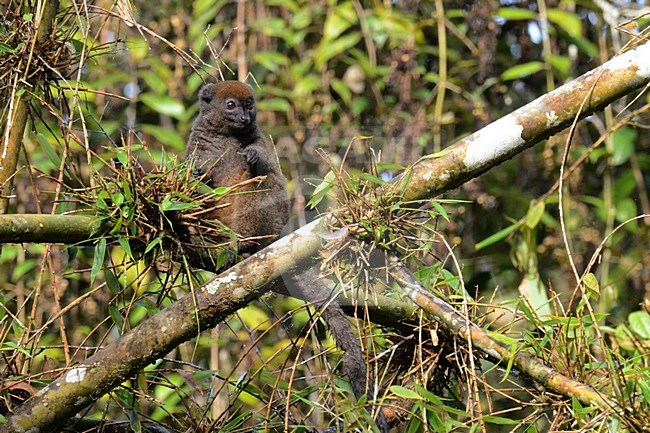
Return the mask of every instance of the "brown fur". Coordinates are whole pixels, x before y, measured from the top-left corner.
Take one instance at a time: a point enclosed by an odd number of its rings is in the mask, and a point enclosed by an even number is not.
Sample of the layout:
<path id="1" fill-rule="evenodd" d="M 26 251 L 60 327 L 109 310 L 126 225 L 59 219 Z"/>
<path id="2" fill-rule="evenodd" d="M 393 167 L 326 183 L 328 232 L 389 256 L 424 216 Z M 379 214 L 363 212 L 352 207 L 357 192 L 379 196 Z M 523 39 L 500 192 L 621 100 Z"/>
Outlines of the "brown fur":
<path id="1" fill-rule="evenodd" d="M 208 218 L 217 219 L 229 227 L 243 240 L 238 243 L 238 254 L 249 255 L 269 244 L 279 236 L 288 219 L 288 197 L 284 179 L 275 152 L 262 135 L 256 121 L 256 110 L 253 91 L 249 85 L 236 81 L 225 81 L 204 86 L 199 93 L 200 110 L 190 134 L 186 154 L 193 162 L 196 176 L 204 176 L 211 187 L 230 187 L 259 176 L 265 176 L 263 181 L 250 184 L 238 190 L 238 194 L 230 197 L 228 205 L 213 212 Z"/>

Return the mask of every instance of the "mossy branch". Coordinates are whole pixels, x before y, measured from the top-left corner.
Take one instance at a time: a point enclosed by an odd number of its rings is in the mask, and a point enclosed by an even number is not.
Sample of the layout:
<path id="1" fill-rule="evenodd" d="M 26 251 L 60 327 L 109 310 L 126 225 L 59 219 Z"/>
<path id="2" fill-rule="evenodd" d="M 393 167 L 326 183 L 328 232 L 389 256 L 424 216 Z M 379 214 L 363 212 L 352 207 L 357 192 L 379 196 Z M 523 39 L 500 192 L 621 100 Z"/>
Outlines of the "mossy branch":
<path id="1" fill-rule="evenodd" d="M 196 291 L 196 297 L 188 296 L 152 317 L 68 372 L 21 406 L 2 428 L 0 432 L 52 431 L 77 412 L 90 404 L 134 373 L 181 343 L 194 337 L 198 331 L 209 328 L 281 282 L 282 276 L 290 276 L 306 269 L 315 258 L 322 244 L 320 221 L 314 221 L 218 276 Z M 650 43 L 646 43 L 522 108 L 452 146 L 439 158 L 423 158 L 397 183 L 409 199 L 423 199 L 456 187 L 465 181 L 482 173 L 567 126 L 576 118 L 584 116 L 645 85 L 650 81 Z M 604 402 L 596 396 L 588 396 L 579 400 L 599 405 Z M 578 394 L 559 385 L 556 390 L 568 396 Z M 542 380 L 548 387 L 554 384 L 549 380 Z M 531 369 L 538 368 L 542 363 L 533 363 Z M 532 377 L 539 377 L 531 370 L 528 374 Z"/>
<path id="2" fill-rule="evenodd" d="M 22 243 L 27 242 L 73 244 L 84 242 L 88 242 L 99 226 L 99 221 L 96 217 L 85 216 L 32 214 L 11 214 L 7 215 L 0 215 L 0 243 Z"/>

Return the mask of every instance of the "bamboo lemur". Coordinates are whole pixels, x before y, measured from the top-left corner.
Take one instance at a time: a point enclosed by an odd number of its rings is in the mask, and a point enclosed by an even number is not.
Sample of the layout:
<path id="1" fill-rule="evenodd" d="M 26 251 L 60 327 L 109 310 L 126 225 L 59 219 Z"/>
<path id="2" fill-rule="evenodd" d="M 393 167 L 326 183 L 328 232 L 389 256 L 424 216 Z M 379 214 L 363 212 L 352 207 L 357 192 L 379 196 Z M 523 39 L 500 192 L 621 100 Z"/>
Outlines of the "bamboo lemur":
<path id="1" fill-rule="evenodd" d="M 289 202 L 285 182 L 275 153 L 261 133 L 256 121 L 256 109 L 252 87 L 237 81 L 223 81 L 205 86 L 199 91 L 200 109 L 189 137 L 186 155 L 193 160 L 195 176 L 204 176 L 211 187 L 230 187 L 259 176 L 266 176 L 262 182 L 249 184 L 238 190 L 237 194 L 230 196 L 229 205 L 217 209 L 208 216 L 212 219 L 218 219 L 244 240 L 238 244 L 238 254 L 247 256 L 268 245 L 279 236 L 289 217 Z"/>
<path id="2" fill-rule="evenodd" d="M 239 243 L 238 252 L 242 255 L 252 254 L 276 239 L 288 220 L 288 196 L 284 179 L 275 153 L 261 133 L 256 120 L 256 108 L 252 86 L 236 81 L 224 81 L 206 85 L 199 92 L 200 110 L 190 134 L 186 154 L 192 161 L 196 176 L 204 176 L 211 187 L 225 186 L 229 187 L 258 176 L 267 176 L 260 184 L 252 183 L 246 186 L 243 192 L 232 197 L 229 205 L 216 210 L 210 217 L 218 219 L 241 237 L 255 239 Z M 356 398 L 360 398 L 367 390 L 366 365 L 361 350 L 347 318 L 336 300 L 331 301 L 324 285 L 307 273 L 297 276 L 293 281 L 300 291 L 304 299 L 323 309 L 323 316 L 340 349 L 344 352 L 342 365 L 350 381 Z M 390 430 L 381 410 L 376 422 L 383 433 Z"/>

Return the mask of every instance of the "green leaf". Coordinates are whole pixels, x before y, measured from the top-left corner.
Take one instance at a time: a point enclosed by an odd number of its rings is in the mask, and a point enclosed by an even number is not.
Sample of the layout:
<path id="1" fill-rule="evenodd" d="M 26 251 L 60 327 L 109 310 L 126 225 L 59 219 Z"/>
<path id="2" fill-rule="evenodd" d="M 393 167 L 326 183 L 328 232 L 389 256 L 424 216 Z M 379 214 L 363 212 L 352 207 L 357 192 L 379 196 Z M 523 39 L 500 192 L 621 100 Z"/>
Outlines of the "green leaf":
<path id="1" fill-rule="evenodd" d="M 113 304 L 109 304 L 108 309 L 109 315 L 116 326 L 117 331 L 121 334 L 124 328 L 124 319 L 119 309 Z"/>
<path id="2" fill-rule="evenodd" d="M 544 62 L 534 61 L 527 63 L 513 66 L 502 73 L 500 77 L 502 81 L 514 80 L 528 76 L 540 71 L 544 69 Z"/>
<path id="3" fill-rule="evenodd" d="M 571 76 L 573 63 L 571 59 L 567 56 L 553 55 L 549 55 L 549 61 L 553 68 L 554 68 L 559 72 L 562 77 L 566 78 Z"/>
<path id="4" fill-rule="evenodd" d="M 244 425 L 246 421 L 253 416 L 251 412 L 245 411 L 234 418 L 229 422 L 221 427 L 220 431 L 226 432 L 238 430 L 242 430 L 240 427 Z"/>
<path id="5" fill-rule="evenodd" d="M 330 85 L 335 92 L 341 97 L 345 104 L 350 105 L 352 98 L 352 93 L 348 85 L 340 79 L 335 78 L 331 80 Z"/>
<path id="6" fill-rule="evenodd" d="M 45 153 L 52 164 L 57 167 L 61 165 L 61 160 L 59 155 L 54 149 L 49 141 L 45 135 L 39 132 L 38 137 L 38 141 L 42 150 Z"/>
<path id="7" fill-rule="evenodd" d="M 16 281 L 19 280 L 28 273 L 33 271 L 36 267 L 36 263 L 35 259 L 26 259 L 13 266 L 12 273 L 12 280 Z"/>
<path id="8" fill-rule="evenodd" d="M 185 149 L 185 141 L 179 133 L 175 130 L 155 125 L 145 124 L 140 126 L 140 128 L 143 132 L 152 136 L 159 142 L 176 150 L 181 151 Z"/>
<path id="9" fill-rule="evenodd" d="M 228 260 L 231 256 L 231 252 L 228 249 L 224 248 L 218 252 L 217 258 L 216 269 L 220 269 Z M 235 254 L 234 251 L 233 254 Z"/>
<path id="10" fill-rule="evenodd" d="M 639 388 L 640 388 L 646 404 L 650 404 L 650 386 L 646 382 L 640 381 L 638 384 Z"/>
<path id="11" fill-rule="evenodd" d="M 347 51 L 355 45 L 361 40 L 361 35 L 358 31 L 353 33 L 343 36 L 333 41 L 322 41 L 315 54 L 315 61 L 316 67 L 320 69 L 328 61 L 334 57 Z"/>
<path id="12" fill-rule="evenodd" d="M 8 350 L 5 348 L 8 348 L 13 351 L 14 350 L 18 351 L 26 356 L 31 359 L 32 357 L 31 353 L 29 351 L 13 342 L 4 342 L 1 349 L 0 350 Z"/>
<path id="13" fill-rule="evenodd" d="M 508 346 L 511 346 L 517 344 L 518 340 L 516 339 L 500 333 L 491 331 L 487 331 L 492 339 L 504 344 Z"/>
<path id="14" fill-rule="evenodd" d="M 166 195 L 161 204 L 160 203 L 160 208 L 163 212 L 170 211 L 176 211 L 188 209 L 194 207 L 195 205 L 191 203 L 176 201 L 171 199 L 170 195 Z"/>
<path id="15" fill-rule="evenodd" d="M 307 205 L 312 209 L 316 207 L 328 193 L 334 185 L 335 176 L 334 172 L 330 170 L 326 175 L 322 182 L 316 187 Z"/>
<path id="16" fill-rule="evenodd" d="M 421 431 L 422 429 L 422 422 L 419 418 L 414 416 L 409 418 L 408 427 L 407 425 L 406 433 L 417 433 Z M 418 408 L 419 407 L 415 406 L 410 410 L 417 410 Z"/>
<path id="17" fill-rule="evenodd" d="M 275 72 L 279 70 L 281 66 L 290 66 L 291 60 L 287 56 L 281 53 L 274 51 L 260 51 L 253 54 L 253 59 L 254 63 L 258 64 L 271 72 Z"/>
<path id="18" fill-rule="evenodd" d="M 634 152 L 634 145 L 637 138 L 637 130 L 627 126 L 619 129 L 612 134 L 613 151 L 612 156 L 610 161 L 612 165 L 617 166 L 626 163 Z"/>
<path id="19" fill-rule="evenodd" d="M 420 385 L 416 384 L 415 387 L 417 394 L 425 399 L 430 403 L 432 403 L 436 405 L 442 405 L 443 403 L 443 399 L 429 391 L 427 389 Z"/>
<path id="20" fill-rule="evenodd" d="M 431 200 L 430 202 L 431 204 L 434 208 L 438 215 L 439 215 L 447 221 L 449 221 L 449 216 L 447 212 L 444 208 L 439 202 L 435 200 Z"/>
<path id="21" fill-rule="evenodd" d="M 616 220 L 621 223 L 630 219 L 634 217 L 638 214 L 637 209 L 637 205 L 634 199 L 628 197 L 618 201 L 615 206 L 616 206 L 615 212 Z M 632 226 L 628 224 L 628 228 L 631 228 Z"/>
<path id="22" fill-rule="evenodd" d="M 488 415 L 482 417 L 482 420 L 489 423 L 493 424 L 504 425 L 515 425 L 520 423 L 520 420 L 516 419 L 513 419 L 502 417 Z"/>
<path id="23" fill-rule="evenodd" d="M 273 111 L 286 113 L 290 111 L 291 105 L 286 99 L 278 98 L 271 98 L 273 99 L 262 100 L 257 104 L 260 111 Z"/>
<path id="24" fill-rule="evenodd" d="M 167 95 L 157 95 L 150 93 L 144 93 L 140 95 L 140 100 L 146 105 L 155 111 L 163 115 L 178 119 L 182 117 L 185 111 L 184 105 L 179 101 Z"/>
<path id="25" fill-rule="evenodd" d="M 14 49 L 10 46 L 4 43 L 0 42 L 0 52 L 11 53 L 15 52 L 14 51 Z"/>
<path id="26" fill-rule="evenodd" d="M 299 97 L 309 95 L 311 98 L 311 94 L 322 86 L 322 83 L 319 78 L 313 75 L 308 75 L 294 83 L 292 91 L 294 95 Z"/>
<path id="27" fill-rule="evenodd" d="M 334 11 L 334 13 L 330 14 L 325 21 L 323 29 L 323 39 L 327 44 L 334 40 L 358 21 L 358 17 L 354 9 L 354 6 L 352 2 L 345 2 L 339 4 Z"/>
<path id="28" fill-rule="evenodd" d="M 118 279 L 111 269 L 106 269 L 104 273 L 105 280 L 108 287 L 112 294 L 116 294 L 121 293 L 122 287 Z"/>
<path id="29" fill-rule="evenodd" d="M 158 237 L 156 238 L 148 244 L 144 252 L 145 256 L 147 254 L 158 245 L 161 244 L 161 238 Z"/>
<path id="30" fill-rule="evenodd" d="M 308 6 L 302 8 L 292 15 L 290 23 L 292 29 L 300 30 L 305 29 L 311 24 L 312 24 L 313 18 L 312 19 L 313 9 Z"/>
<path id="31" fill-rule="evenodd" d="M 390 391 L 399 397 L 404 398 L 415 400 L 422 400 L 423 398 L 419 394 L 412 390 L 401 386 L 394 385 L 390 387 Z"/>
<path id="32" fill-rule="evenodd" d="M 382 186 L 389 185 L 389 183 L 380 178 L 379 178 L 368 173 L 361 173 L 359 177 L 367 182 L 374 183 Z"/>
<path id="33" fill-rule="evenodd" d="M 499 8 L 496 15 L 502 18 L 510 21 L 527 20 L 536 20 L 537 16 L 536 12 L 527 9 L 517 8 L 511 7 L 513 8 L 507 7 L 509 8 Z"/>
<path id="34" fill-rule="evenodd" d="M 597 45 L 594 44 L 585 38 L 579 37 L 581 38 L 572 38 L 571 41 L 573 43 L 577 46 L 579 50 L 590 56 L 596 56 L 599 54 L 600 50 Z"/>
<path id="35" fill-rule="evenodd" d="M 644 311 L 636 311 L 631 313 L 628 317 L 629 324 L 630 330 L 641 338 L 646 340 L 650 340 L 650 314 Z"/>
<path id="36" fill-rule="evenodd" d="M 582 36 L 582 20 L 575 14 L 564 10 L 556 9 L 548 9 L 547 14 L 549 21 L 555 24 L 559 27 L 563 29 L 566 33 L 575 38 L 578 38 Z"/>
<path id="37" fill-rule="evenodd" d="M 627 326 L 622 324 L 618 326 L 615 330 L 615 334 L 617 343 L 624 349 L 629 351 L 633 351 L 635 349 L 635 345 L 632 341 L 632 334 L 630 330 Z"/>
<path id="38" fill-rule="evenodd" d="M 123 236 L 122 236 L 118 238 L 118 242 L 126 254 L 131 258 L 131 260 L 135 261 L 135 258 L 133 254 L 131 249 L 130 244 L 127 238 Z"/>
<path id="39" fill-rule="evenodd" d="M 123 149 L 121 148 L 117 150 L 116 155 L 116 156 L 118 160 L 123 166 L 127 166 L 128 164 L 128 157 L 126 151 Z"/>
<path id="40" fill-rule="evenodd" d="M 593 293 L 597 295 L 601 294 L 600 293 L 599 281 L 593 273 L 587 273 L 583 279 L 583 282 L 588 291 Z"/>
<path id="41" fill-rule="evenodd" d="M 125 199 L 124 195 L 120 192 L 119 192 L 112 194 L 112 199 L 114 206 L 118 207 L 122 205 L 124 203 Z"/>
<path id="42" fill-rule="evenodd" d="M 376 166 L 378 172 L 386 172 L 401 171 L 405 170 L 405 167 L 401 165 L 395 163 L 385 162 L 378 162 Z"/>
<path id="43" fill-rule="evenodd" d="M 533 229 L 537 226 L 541 219 L 545 210 L 545 205 L 544 201 L 539 201 L 532 206 L 529 210 L 525 220 L 525 224 L 528 228 Z"/>
<path id="44" fill-rule="evenodd" d="M 518 287 L 520 294 L 528 300 L 539 317 L 548 316 L 552 313 L 550 308 L 548 295 L 545 287 L 538 272 L 528 272 L 524 277 Z"/>
<path id="45" fill-rule="evenodd" d="M 519 229 L 523 223 L 523 221 L 519 221 L 519 222 L 507 227 L 492 235 L 480 242 L 475 245 L 475 252 L 496 243 L 505 238 L 513 232 Z"/>
<path id="46" fill-rule="evenodd" d="M 93 263 L 91 271 L 91 284 L 93 283 L 97 275 L 101 270 L 103 268 L 106 251 L 106 238 L 101 238 L 95 246 L 94 254 Z"/>
<path id="47" fill-rule="evenodd" d="M 229 191 L 229 189 L 230 188 L 221 186 L 222 187 L 217 187 L 212 190 L 213 194 L 217 196 L 222 195 L 223 195 Z"/>

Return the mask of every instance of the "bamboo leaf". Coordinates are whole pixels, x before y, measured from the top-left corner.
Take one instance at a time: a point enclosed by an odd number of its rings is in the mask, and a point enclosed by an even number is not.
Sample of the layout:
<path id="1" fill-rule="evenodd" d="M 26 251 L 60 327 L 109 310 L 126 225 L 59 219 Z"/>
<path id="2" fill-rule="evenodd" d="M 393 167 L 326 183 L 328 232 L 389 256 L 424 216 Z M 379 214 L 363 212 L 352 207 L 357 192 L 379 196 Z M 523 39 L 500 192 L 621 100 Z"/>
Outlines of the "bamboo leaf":
<path id="1" fill-rule="evenodd" d="M 492 235 L 480 242 L 475 245 L 475 250 L 477 251 L 487 247 L 496 243 L 502 240 L 512 233 L 520 228 L 523 223 L 524 222 L 520 221 L 507 227 Z"/>
<path id="2" fill-rule="evenodd" d="M 95 247 L 92 269 L 91 270 L 91 284 L 93 283 L 97 275 L 103 267 L 106 250 L 106 238 L 101 238 L 97 243 Z"/>
<path id="3" fill-rule="evenodd" d="M 508 69 L 502 73 L 500 77 L 502 81 L 514 80 L 528 76 L 540 71 L 544 69 L 544 62 L 534 61 L 523 64 L 516 65 Z"/>

